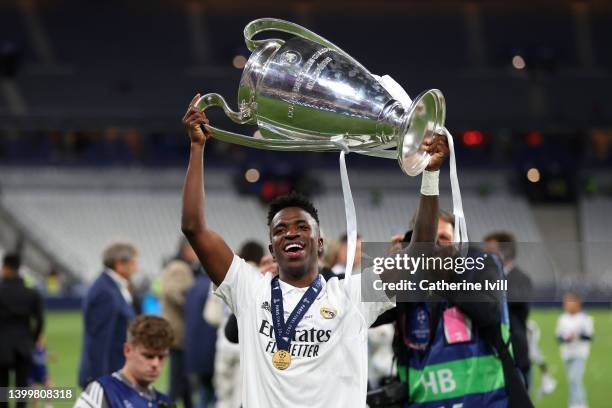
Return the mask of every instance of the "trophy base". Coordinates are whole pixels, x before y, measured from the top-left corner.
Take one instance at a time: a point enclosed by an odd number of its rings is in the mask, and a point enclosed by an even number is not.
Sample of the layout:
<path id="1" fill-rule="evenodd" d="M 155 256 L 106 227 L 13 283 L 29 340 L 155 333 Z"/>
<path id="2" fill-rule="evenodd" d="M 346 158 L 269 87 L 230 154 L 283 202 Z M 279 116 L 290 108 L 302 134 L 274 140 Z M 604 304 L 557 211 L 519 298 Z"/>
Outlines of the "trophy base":
<path id="1" fill-rule="evenodd" d="M 437 130 L 444 126 L 445 116 L 445 102 L 443 94 L 438 89 L 432 89 L 422 93 L 415 98 L 407 113 L 407 119 L 402 130 L 402 134 L 398 139 L 398 161 L 400 166 L 405 173 L 410 176 L 415 176 L 421 173 L 428 166 L 431 156 L 423 150 L 423 140 L 426 138 L 434 137 Z"/>

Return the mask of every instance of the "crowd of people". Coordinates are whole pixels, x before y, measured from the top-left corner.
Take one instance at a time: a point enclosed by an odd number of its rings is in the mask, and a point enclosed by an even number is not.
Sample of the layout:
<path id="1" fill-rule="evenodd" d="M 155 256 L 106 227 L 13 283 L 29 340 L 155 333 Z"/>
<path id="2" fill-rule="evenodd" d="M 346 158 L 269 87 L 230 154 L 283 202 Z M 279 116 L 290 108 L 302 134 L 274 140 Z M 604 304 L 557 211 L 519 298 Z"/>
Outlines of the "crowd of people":
<path id="1" fill-rule="evenodd" d="M 79 383 L 84 391 L 77 402 L 78 407 L 89 408 L 117 406 L 117 398 L 135 398 L 130 392 L 135 392 L 147 401 L 156 401 L 161 406 L 180 401 L 184 407 L 241 407 L 242 382 L 237 318 L 218 296 L 214 296 L 210 281 L 191 246 L 185 239 L 181 239 L 175 257 L 165 265 L 161 273 L 161 288 L 162 318 L 141 315 L 136 317 L 130 279 L 137 268 L 138 251 L 132 243 L 114 241 L 103 253 L 104 271 L 90 289 L 83 305 L 84 335 Z M 0 288 L 0 320 L 3 335 L 0 344 L 0 387 L 8 384 L 8 371 L 15 371 L 15 385 L 22 387 L 38 384 L 45 386 L 48 382 L 46 363 L 47 352 L 42 335 L 43 321 L 42 299 L 36 290 L 27 288 L 19 277 L 19 256 L 8 253 L 4 258 Z M 570 407 L 586 407 L 586 395 L 583 384 L 584 369 L 593 335 L 593 320 L 581 309 L 581 300 L 577 294 L 569 293 L 564 298 L 564 312 L 559 318 L 556 334 L 567 371 Z M 402 331 L 397 329 L 398 313 L 407 313 L 394 307 L 373 324 L 368 333 L 368 389 L 373 390 L 386 385 L 393 375 L 394 359 L 398 359 L 401 374 L 402 353 L 422 355 L 424 349 L 401 346 Z M 509 302 L 510 335 L 515 365 L 519 370 L 527 387 L 533 384 L 533 365 L 541 370 L 541 387 L 537 395 L 553 392 L 555 383 L 538 348 L 540 333 L 535 322 L 528 320 L 529 302 Z M 516 253 L 512 235 L 505 233 L 493 233 L 484 238 L 489 250 L 499 252 L 509 284 L 508 292 L 529 290 L 530 278 L 512 263 Z M 336 240 L 328 240 L 317 262 L 320 274 L 327 281 L 334 278 L 343 279 L 346 262 L 346 235 Z M 247 241 L 236 254 L 263 275 L 279 276 L 279 266 L 257 241 Z M 169 361 L 168 396 L 155 391 L 150 386 L 159 376 L 166 357 Z M 443 241 L 448 230 L 445 225 L 448 214 L 442 212 L 436 238 Z M 355 255 L 355 269 L 359 268 L 361 257 L 359 250 Z M 14 316 L 20 316 L 24 319 L 17 325 Z"/>

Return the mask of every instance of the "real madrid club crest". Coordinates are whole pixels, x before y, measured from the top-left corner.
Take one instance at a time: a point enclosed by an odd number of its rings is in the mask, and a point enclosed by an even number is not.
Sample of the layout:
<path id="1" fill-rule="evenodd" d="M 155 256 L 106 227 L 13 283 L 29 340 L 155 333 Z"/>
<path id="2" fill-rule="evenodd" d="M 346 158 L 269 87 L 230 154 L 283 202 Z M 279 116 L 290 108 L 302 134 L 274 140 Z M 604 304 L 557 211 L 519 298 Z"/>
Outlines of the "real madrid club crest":
<path id="1" fill-rule="evenodd" d="M 321 307 L 320 312 L 321 316 L 325 319 L 332 319 L 336 317 L 337 313 L 336 309 L 332 307 Z"/>
<path id="2" fill-rule="evenodd" d="M 276 368 L 280 370 L 284 370 L 287 368 L 291 365 L 291 354 L 286 350 L 277 350 L 272 356 L 272 362 L 275 368 Z"/>

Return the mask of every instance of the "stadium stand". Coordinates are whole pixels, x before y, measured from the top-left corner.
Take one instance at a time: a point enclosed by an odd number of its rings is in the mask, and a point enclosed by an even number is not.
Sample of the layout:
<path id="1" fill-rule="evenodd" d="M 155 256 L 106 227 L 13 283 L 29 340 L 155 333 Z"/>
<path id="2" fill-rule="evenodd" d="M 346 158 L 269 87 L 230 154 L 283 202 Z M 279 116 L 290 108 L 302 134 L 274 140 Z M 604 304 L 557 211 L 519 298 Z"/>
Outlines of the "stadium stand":
<path id="1" fill-rule="evenodd" d="M 73 190 L 65 192 L 20 191 L 5 198 L 5 205 L 36 235 L 77 270 L 86 281 L 91 281 L 101 268 L 100 254 L 105 245 L 113 239 L 128 239 L 136 243 L 141 252 L 140 261 L 141 269 L 151 276 L 159 271 L 164 260 L 171 256 L 180 233 L 180 191 L 168 192 L 143 192 Z M 247 237 L 252 237 L 256 231 L 265 232 L 263 214 L 254 201 L 241 200 L 235 194 L 211 195 L 206 202 L 210 212 L 217 215 L 210 219 L 211 227 L 222 230 L 229 244 L 235 248 Z M 233 222 L 233 214 L 242 214 L 240 218 Z"/>
<path id="2" fill-rule="evenodd" d="M 612 210 L 612 199 L 605 197 L 598 197 L 594 198 L 584 198 L 579 202 L 580 228 L 582 239 L 583 254 L 585 273 L 589 280 L 595 284 L 602 284 L 612 288 L 612 266 L 610 263 L 610 255 L 612 248 L 610 243 L 610 239 L 612 228 L 612 221 L 610 218 L 610 210 Z"/>
<path id="3" fill-rule="evenodd" d="M 26 228 L 86 281 L 93 279 L 100 267 L 100 251 L 109 240 L 123 238 L 134 240 L 141 250 L 141 269 L 148 274 L 157 273 L 165 259 L 170 256 L 180 232 L 180 187 L 182 172 L 177 170 L 165 172 L 127 171 L 121 178 L 119 169 L 96 176 L 94 172 L 70 176 L 68 171 L 50 170 L 40 177 L 27 177 L 31 173 L 26 170 L 20 177 L 16 171 L 5 176 L 3 204 Z M 406 185 L 404 190 L 393 189 L 394 183 L 390 181 L 391 189 L 373 190 L 370 183 L 376 180 L 376 175 L 369 178 L 353 177 L 355 201 L 360 232 L 366 241 L 387 242 L 392 235 L 405 232 L 418 202 L 416 186 L 404 174 L 377 175 Z M 240 196 L 224 188 L 232 179 L 226 172 L 213 170 L 207 176 L 207 207 L 211 227 L 221 232 L 231 247 L 236 249 L 245 239 L 253 238 L 267 242 L 266 209 L 256 198 Z M 472 240 L 478 240 L 489 231 L 497 229 L 509 229 L 516 232 L 518 239 L 523 242 L 534 242 L 540 240 L 526 199 L 503 194 L 484 198 L 469 192 L 463 199 Z M 321 223 L 325 236 L 334 239 L 346 230 L 343 200 L 338 190 L 328 190 L 336 192 L 313 197 L 320 211 Z M 448 209 L 453 208 L 447 191 L 442 198 L 443 206 Z M 332 183 L 337 176 L 327 172 L 326 180 Z M 25 185 L 19 181 L 29 179 Z"/>
<path id="4" fill-rule="evenodd" d="M 585 242 L 604 242 L 609 241 L 612 228 L 612 220 L 608 214 L 612 208 L 612 199 L 604 197 L 596 197 L 594 198 L 585 198 L 581 200 L 579 208 L 580 210 L 580 219 L 582 239 Z"/>

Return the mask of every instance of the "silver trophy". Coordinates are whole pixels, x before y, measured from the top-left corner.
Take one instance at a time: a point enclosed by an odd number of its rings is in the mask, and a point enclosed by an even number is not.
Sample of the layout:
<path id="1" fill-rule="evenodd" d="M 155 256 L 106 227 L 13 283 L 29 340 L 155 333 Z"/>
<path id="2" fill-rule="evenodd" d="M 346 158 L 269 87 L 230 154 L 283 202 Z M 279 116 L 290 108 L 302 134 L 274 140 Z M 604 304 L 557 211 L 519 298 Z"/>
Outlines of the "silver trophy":
<path id="1" fill-rule="evenodd" d="M 407 109 L 389 94 L 369 71 L 341 49 L 318 35 L 296 24 L 278 19 L 265 18 L 249 22 L 244 31 L 246 45 L 252 53 L 243 71 L 238 92 L 239 112 L 232 111 L 222 96 L 215 93 L 205 94 L 196 104 L 203 110 L 213 106 L 221 107 L 232 121 L 242 124 L 253 124 L 259 127 L 261 137 L 250 137 L 210 127 L 215 138 L 228 142 L 261 149 L 291 151 L 334 151 L 343 150 L 371 156 L 397 159 L 403 171 L 412 176 L 419 174 L 427 166 L 430 157 L 421 148 L 422 140 L 444 126 L 445 114 L 445 102 L 442 93 L 435 89 L 424 92 L 415 98 Z M 253 36 L 265 31 L 278 31 L 294 34 L 289 40 L 273 39 L 253 40 Z"/>

